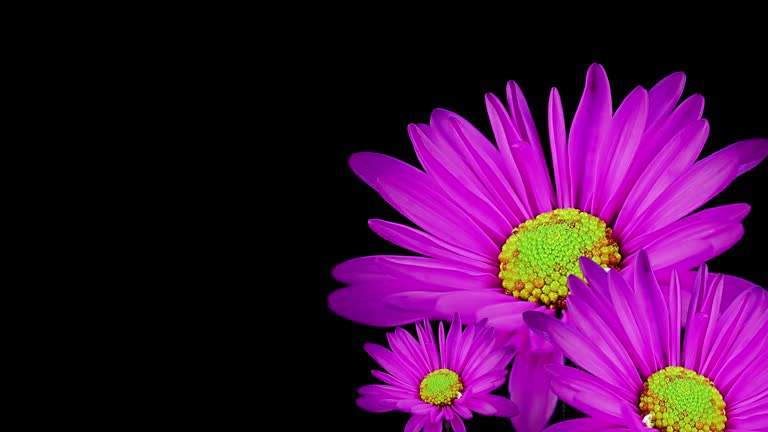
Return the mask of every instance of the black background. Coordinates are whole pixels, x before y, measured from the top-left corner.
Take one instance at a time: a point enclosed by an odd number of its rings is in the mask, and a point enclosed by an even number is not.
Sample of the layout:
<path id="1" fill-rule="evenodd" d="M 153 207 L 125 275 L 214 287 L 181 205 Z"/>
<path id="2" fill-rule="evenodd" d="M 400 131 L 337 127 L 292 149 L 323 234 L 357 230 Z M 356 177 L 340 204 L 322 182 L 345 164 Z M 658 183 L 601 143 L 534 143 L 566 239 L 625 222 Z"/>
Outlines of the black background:
<path id="1" fill-rule="evenodd" d="M 313 47 L 322 60 L 313 64 L 315 74 L 293 85 L 303 94 L 284 115 L 305 119 L 282 133 L 289 140 L 299 131 L 304 141 L 294 157 L 302 162 L 297 186 L 292 186 L 290 199 L 301 202 L 293 251 L 284 258 L 293 270 L 283 285 L 302 302 L 301 331 L 292 337 L 302 369 L 292 371 L 298 379 L 303 407 L 319 414 L 305 416 L 317 427 L 373 431 L 401 431 L 409 416 L 403 412 L 369 413 L 355 406 L 358 387 L 379 382 L 369 372 L 380 367 L 362 350 L 367 341 L 386 345 L 385 333 L 392 329 L 368 327 L 339 317 L 328 311 L 326 297 L 342 285 L 331 278 L 331 269 L 341 262 L 359 256 L 405 252 L 370 232 L 366 220 L 375 218 L 408 223 L 348 168 L 349 155 L 363 150 L 384 153 L 418 165 L 405 128 L 410 123 L 427 123 L 432 109 L 443 108 L 460 114 L 491 137 L 483 96 L 490 91 L 505 101 L 505 84 L 515 79 L 526 96 L 543 145 L 547 148 L 546 111 L 550 87 L 559 88 L 568 125 L 581 97 L 588 66 L 594 62 L 604 65 L 610 82 L 614 107 L 638 84 L 648 89 L 672 72 L 684 71 L 687 78 L 682 100 L 697 92 L 705 97 L 704 117 L 710 121 L 710 134 L 700 158 L 739 140 L 768 136 L 768 86 L 760 40 L 748 38 L 717 46 L 695 41 L 627 46 L 604 46 L 596 41 L 575 47 L 558 45 L 517 43 L 482 52 L 449 41 L 367 42 L 364 49 L 358 49 L 352 33 L 336 39 L 324 40 Z M 765 193 L 768 176 L 766 161 L 732 183 L 704 207 L 741 202 L 749 203 L 753 208 L 744 221 L 745 235 L 735 247 L 709 262 L 711 271 L 732 273 L 768 288 L 768 275 L 762 262 L 768 242 L 768 201 Z M 506 419 L 477 416 L 466 424 L 469 430 L 513 430 Z M 559 408 L 554 420 L 574 415 Z"/>

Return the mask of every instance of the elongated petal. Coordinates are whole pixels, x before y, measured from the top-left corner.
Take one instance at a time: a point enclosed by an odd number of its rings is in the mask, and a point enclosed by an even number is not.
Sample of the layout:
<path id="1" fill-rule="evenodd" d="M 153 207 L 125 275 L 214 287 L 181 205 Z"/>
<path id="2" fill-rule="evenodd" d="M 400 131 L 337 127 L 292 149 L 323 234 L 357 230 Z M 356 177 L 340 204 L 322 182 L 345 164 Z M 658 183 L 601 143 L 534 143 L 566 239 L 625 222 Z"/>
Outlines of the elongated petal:
<path id="1" fill-rule="evenodd" d="M 556 407 L 557 397 L 550 391 L 549 378 L 543 368 L 546 363 L 563 364 L 564 360 L 563 355 L 555 351 L 545 354 L 533 354 L 527 344 L 522 346 L 515 359 L 511 368 L 508 387 L 510 398 L 520 410 L 520 414 L 512 419 L 512 423 L 516 430 L 523 431 L 540 431 L 547 425 Z"/>
<path id="2" fill-rule="evenodd" d="M 368 223 L 369 227 L 378 235 L 387 241 L 414 252 L 444 261 L 462 265 L 477 270 L 487 272 L 498 272 L 498 261 L 491 262 L 489 257 L 458 247 L 420 230 L 401 224 L 371 218 Z"/>
<path id="3" fill-rule="evenodd" d="M 573 206 L 571 197 L 570 172 L 568 161 L 566 130 L 565 121 L 560 97 L 556 88 L 553 88 L 550 93 L 550 97 L 548 107 L 548 124 L 550 144 L 554 174 L 556 185 L 557 204 L 559 208 L 568 208 Z"/>
<path id="4" fill-rule="evenodd" d="M 592 194 L 595 181 L 592 169 L 595 165 L 598 152 L 602 149 L 603 139 L 607 134 L 610 123 L 612 111 L 610 88 L 605 70 L 600 65 L 594 64 L 588 70 L 585 89 L 578 107 L 569 133 L 568 144 L 569 166 L 571 178 L 571 194 L 575 199 L 575 203 L 578 208 L 591 211 L 588 201 Z"/>
<path id="5" fill-rule="evenodd" d="M 663 79 L 650 90 L 649 95 L 649 107 L 646 125 L 646 129 L 652 129 L 657 123 L 665 118 L 670 113 L 681 96 L 685 85 L 685 74 L 682 72 L 676 72 Z"/>
<path id="6" fill-rule="evenodd" d="M 401 213 L 417 225 L 443 240 L 461 247 L 489 256 L 494 256 L 498 254 L 498 248 L 485 232 L 465 213 L 454 205 L 443 195 L 436 188 L 432 181 L 426 175 L 413 176 L 400 175 L 396 176 L 381 176 L 377 178 L 382 197 Z"/>
<path id="7" fill-rule="evenodd" d="M 621 230 L 648 208 L 655 198 L 691 166 L 699 155 L 709 133 L 709 127 L 707 121 L 702 119 L 691 123 L 666 144 L 652 161 L 636 182 L 627 196 L 615 225 L 615 230 Z"/>
<path id="8" fill-rule="evenodd" d="M 619 240 L 629 239 L 634 235 L 641 235 L 648 232 L 653 231 L 686 215 L 708 201 L 727 186 L 735 178 L 738 161 L 738 156 L 731 153 L 724 153 L 718 158 L 708 158 L 697 163 L 685 174 L 663 191 L 643 215 L 635 219 L 635 223 L 628 226 L 626 231 L 619 233 Z"/>
<path id="9" fill-rule="evenodd" d="M 611 221 L 615 218 L 617 211 L 606 206 L 610 198 L 617 193 L 624 197 L 629 190 L 617 190 L 622 184 L 622 178 L 627 172 L 627 168 L 631 163 L 642 136 L 647 114 L 648 96 L 646 90 L 641 87 L 636 87 L 627 97 L 620 106 L 611 122 L 610 134 L 606 138 L 605 144 L 597 156 L 597 162 L 594 168 L 595 174 L 593 212 L 604 220 Z M 619 201 L 617 197 L 614 202 Z"/>

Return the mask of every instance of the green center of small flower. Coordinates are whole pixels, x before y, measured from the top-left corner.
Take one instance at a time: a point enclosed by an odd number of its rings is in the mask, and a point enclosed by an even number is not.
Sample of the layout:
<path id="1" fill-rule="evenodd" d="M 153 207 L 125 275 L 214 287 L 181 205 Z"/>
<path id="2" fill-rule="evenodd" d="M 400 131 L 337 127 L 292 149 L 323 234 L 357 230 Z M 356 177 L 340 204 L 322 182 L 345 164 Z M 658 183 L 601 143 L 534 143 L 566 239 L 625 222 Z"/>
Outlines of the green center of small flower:
<path id="1" fill-rule="evenodd" d="M 709 379 L 683 367 L 675 366 L 670 366 L 651 375 L 644 385 L 644 390 L 640 398 L 639 406 L 644 423 L 650 428 L 655 428 L 661 431 L 695 431 L 722 432 L 725 428 L 726 419 L 725 410 L 725 403 L 722 396 Z"/>
<path id="2" fill-rule="evenodd" d="M 439 369 L 428 374 L 421 382 L 419 388 L 419 392 L 421 400 L 430 404 L 441 407 L 447 406 L 452 404 L 454 400 L 460 398 L 464 387 L 458 374 L 448 369 Z"/>
<path id="3" fill-rule="evenodd" d="M 500 264 L 499 276 L 506 293 L 520 299 L 538 303 L 553 308 L 565 309 L 565 300 L 568 294 L 567 277 L 572 274 L 584 279 L 578 261 L 581 256 L 588 257 L 605 268 L 617 268 L 621 257 L 618 244 L 612 237 L 612 229 L 602 220 L 577 209 L 570 208 L 552 210 L 524 222 L 515 228 L 503 246 L 499 256 Z"/>

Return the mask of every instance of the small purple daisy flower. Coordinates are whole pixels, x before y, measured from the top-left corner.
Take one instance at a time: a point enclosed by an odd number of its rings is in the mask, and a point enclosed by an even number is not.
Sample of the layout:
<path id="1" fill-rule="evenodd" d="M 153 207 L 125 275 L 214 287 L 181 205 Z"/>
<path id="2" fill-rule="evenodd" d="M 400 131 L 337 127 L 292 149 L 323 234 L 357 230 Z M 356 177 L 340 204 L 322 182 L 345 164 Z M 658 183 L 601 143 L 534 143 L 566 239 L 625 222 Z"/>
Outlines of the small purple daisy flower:
<path id="1" fill-rule="evenodd" d="M 742 221 L 750 211 L 748 204 L 733 204 L 698 210 L 741 175 L 758 165 L 768 155 L 768 138 L 745 139 L 699 160 L 709 132 L 709 123 L 702 118 L 704 98 L 696 93 L 680 103 L 686 75 L 673 73 L 648 90 L 638 86 L 614 109 L 606 71 L 596 63 L 588 69 L 583 95 L 571 123 L 567 126 L 558 90 L 551 90 L 548 113 L 549 162 L 522 91 L 514 81 L 508 83 L 505 104 L 492 93 L 485 100 L 494 141 L 457 114 L 437 108 L 427 124 L 412 124 L 407 128 L 421 168 L 382 154 L 365 152 L 351 155 L 350 166 L 357 175 L 417 227 L 376 219 L 369 220 L 369 227 L 382 238 L 415 254 L 411 255 L 382 255 L 353 258 L 335 267 L 332 275 L 345 286 L 328 295 L 329 308 L 340 316 L 362 324 L 387 327 L 411 323 L 424 318 L 447 321 L 456 312 L 466 324 L 486 318 L 500 339 L 516 345 L 519 350 L 511 368 L 508 391 L 522 413 L 511 421 L 518 432 L 539 432 L 547 425 L 557 401 L 542 369 L 544 363 L 565 361 L 551 345 L 529 331 L 521 318 L 524 311 L 537 310 L 569 320 L 567 275 L 583 277 L 577 260 L 585 255 L 607 269 L 617 269 L 629 278 L 642 248 L 652 257 L 657 281 L 668 286 L 673 269 L 679 271 L 680 280 L 691 280 L 697 267 L 732 247 L 743 235 Z M 732 291 L 722 294 L 730 300 L 744 284 L 733 278 Z M 687 304 L 690 294 L 684 283 L 681 292 L 683 305 Z"/>
<path id="2" fill-rule="evenodd" d="M 391 349 L 371 343 L 365 345 L 365 349 L 387 372 L 373 370 L 372 374 L 386 384 L 365 385 L 358 390 L 362 396 L 356 401 L 359 407 L 371 412 L 402 411 L 413 414 L 405 426 L 405 432 L 442 432 L 444 421 L 456 432 L 466 431 L 463 419 L 472 419 L 472 411 L 491 416 L 512 417 L 518 415 L 518 409 L 509 399 L 490 393 L 504 384 L 507 372 L 506 368 L 514 355 L 514 346 L 497 347 L 493 328 L 486 325 L 486 319 L 467 326 L 463 332 L 460 317 L 455 314 L 446 337 L 442 320 L 438 326 L 438 337 L 436 342 L 429 320 L 416 324 L 417 339 L 400 327 L 386 335 Z"/>
<path id="3" fill-rule="evenodd" d="M 634 280 L 627 280 L 615 270 L 605 271 L 589 259 L 583 258 L 579 261 L 587 283 L 574 276 L 569 277 L 571 292 L 569 303 L 570 322 L 564 322 L 537 311 L 524 312 L 523 317 L 528 326 L 552 343 L 581 369 L 557 364 L 544 365 L 553 392 L 565 402 L 584 413 L 589 417 L 565 421 L 549 427 L 546 432 L 622 430 L 699 431 L 715 432 L 768 431 L 768 374 L 761 373 L 768 359 L 768 291 L 756 285 L 746 288 L 727 304 L 723 298 L 726 281 L 722 276 L 709 274 L 706 264 L 699 267 L 693 286 L 693 295 L 688 310 L 682 309 L 681 286 L 674 273 L 670 286 L 660 285 L 653 274 L 648 256 L 641 251 Z M 683 334 L 683 323 L 687 318 L 687 325 Z"/>

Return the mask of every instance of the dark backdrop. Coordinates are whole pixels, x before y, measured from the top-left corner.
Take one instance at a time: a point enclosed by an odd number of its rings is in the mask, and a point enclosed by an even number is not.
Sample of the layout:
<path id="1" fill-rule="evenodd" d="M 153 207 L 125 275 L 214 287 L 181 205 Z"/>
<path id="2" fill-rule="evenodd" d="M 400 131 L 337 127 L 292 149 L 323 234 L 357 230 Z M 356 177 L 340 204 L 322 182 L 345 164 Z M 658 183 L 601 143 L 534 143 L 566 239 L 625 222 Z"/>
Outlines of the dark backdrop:
<path id="1" fill-rule="evenodd" d="M 416 44 L 383 42 L 356 49 L 353 34 L 347 37 L 318 44 L 322 60 L 316 62 L 316 75 L 308 77 L 302 102 L 291 112 L 315 121 L 295 125 L 312 138 L 302 144 L 300 158 L 305 159 L 300 185 L 294 188 L 292 198 L 303 202 L 299 219 L 305 222 L 297 234 L 302 242 L 287 260 L 296 264 L 287 291 L 296 291 L 306 312 L 303 330 L 290 343 L 301 345 L 302 337 L 312 340 L 296 356 L 305 369 L 295 372 L 300 381 L 303 404 L 317 414 L 305 417 L 320 428 L 378 431 L 401 431 L 409 415 L 402 413 L 369 413 L 356 407 L 357 387 L 378 382 L 369 372 L 380 367 L 361 348 L 366 341 L 386 345 L 385 333 L 391 329 L 364 326 L 339 317 L 328 311 L 326 297 L 342 285 L 331 278 L 332 267 L 353 257 L 400 252 L 397 248 L 369 231 L 367 219 L 406 220 L 350 171 L 346 161 L 352 153 L 363 151 L 381 152 L 417 164 L 406 130 L 408 123 L 427 123 L 432 109 L 443 108 L 459 113 L 483 131 L 490 132 L 483 97 L 489 91 L 503 99 L 507 80 L 516 80 L 525 94 L 544 145 L 548 146 L 546 127 L 546 109 L 550 87 L 558 87 L 569 124 L 581 96 L 587 69 L 592 62 L 603 64 L 611 84 L 614 107 L 638 84 L 647 89 L 674 71 L 685 71 L 687 79 L 683 98 L 698 92 L 705 97 L 704 117 L 710 121 L 711 131 L 702 155 L 709 154 L 733 142 L 754 137 L 768 137 L 768 88 L 766 71 L 751 39 L 718 48 L 697 43 L 611 48 L 598 45 L 581 49 L 539 47 L 524 52 L 511 43 L 508 48 L 484 54 L 455 45 L 432 50 L 433 42 Z M 747 201 L 753 208 L 744 221 L 745 235 L 737 245 L 709 263 L 711 270 L 732 273 L 768 287 L 768 275 L 762 262 L 768 242 L 768 204 L 765 192 L 768 168 L 765 162 L 739 178 L 706 206 Z M 477 416 L 467 424 L 469 430 L 512 430 L 505 419 Z M 555 421 L 575 414 L 559 408 Z"/>

